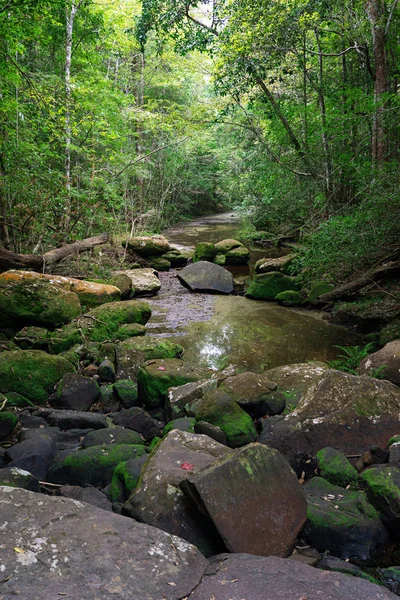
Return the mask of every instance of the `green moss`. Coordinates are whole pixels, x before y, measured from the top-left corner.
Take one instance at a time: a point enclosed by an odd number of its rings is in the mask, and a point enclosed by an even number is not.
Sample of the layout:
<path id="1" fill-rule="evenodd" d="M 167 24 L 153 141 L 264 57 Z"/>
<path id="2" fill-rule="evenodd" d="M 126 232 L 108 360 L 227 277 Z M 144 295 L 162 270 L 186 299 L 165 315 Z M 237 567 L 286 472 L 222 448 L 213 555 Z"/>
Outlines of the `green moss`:
<path id="1" fill-rule="evenodd" d="M 389 439 L 388 446 L 389 448 L 392 444 L 396 443 L 399 443 L 400 441 L 400 434 L 396 434 L 398 435 L 393 436 Z"/>
<path id="2" fill-rule="evenodd" d="M 300 293 L 292 290 L 281 292 L 275 297 L 275 301 L 276 301 L 280 304 L 287 306 L 298 306 L 302 304 L 302 298 Z"/>
<path id="3" fill-rule="evenodd" d="M 0 354 L 0 392 L 6 394 L 9 392 L 16 392 L 24 396 L 35 403 L 44 403 L 52 391 L 54 387 L 61 379 L 65 374 L 73 372 L 75 370 L 72 364 L 63 357 L 54 356 L 38 350 L 16 351 L 4 352 Z"/>
<path id="4" fill-rule="evenodd" d="M 18 323 L 26 324 L 30 323 L 52 327 L 68 322 L 81 314 L 81 306 L 78 296 L 74 293 L 47 281 L 33 278 L 18 280 L 8 280 L 4 275 L 0 285 L 0 324 L 7 326 Z"/>
<path id="5" fill-rule="evenodd" d="M 18 419 L 17 415 L 9 411 L 1 411 L 0 414 L 0 427 L 1 429 L 5 428 L 9 429 L 9 433 L 10 433 L 14 430 L 18 423 Z"/>
<path id="6" fill-rule="evenodd" d="M 309 302 L 313 302 L 317 300 L 320 296 L 333 290 L 335 286 L 331 283 L 323 281 L 315 282 L 312 286 L 310 290 L 307 298 Z"/>
<path id="7" fill-rule="evenodd" d="M 113 473 L 110 489 L 110 498 L 112 502 L 123 502 L 137 486 L 139 480 L 139 476 L 135 476 L 128 467 L 129 462 L 123 462 L 118 464 Z"/>
<path id="8" fill-rule="evenodd" d="M 58 354 L 70 350 L 71 347 L 81 344 L 83 341 L 82 333 L 78 326 L 74 323 L 70 323 L 61 329 L 56 330 L 50 334 L 49 345 L 49 352 L 52 354 Z"/>
<path id="9" fill-rule="evenodd" d="M 171 268 L 171 264 L 169 260 L 165 258 L 158 256 L 153 256 L 146 259 L 150 266 L 158 271 L 167 271 Z"/>
<path id="10" fill-rule="evenodd" d="M 131 323 L 129 324 L 125 324 L 120 327 L 115 335 L 115 339 L 120 340 L 118 341 L 123 341 L 130 338 L 140 336 L 144 336 L 146 333 L 146 327 L 138 323 Z"/>
<path id="11" fill-rule="evenodd" d="M 320 476 L 327 480 L 332 484 L 344 487 L 350 484 L 356 485 L 358 478 L 358 472 L 349 462 L 345 456 L 340 451 L 333 448 L 328 447 L 322 449 L 317 453 L 316 458 L 317 458 Z"/>
<path id="12" fill-rule="evenodd" d="M 34 403 L 29 400 L 20 394 L 16 392 L 10 392 L 5 395 L 7 402 L 7 406 L 12 407 L 23 408 L 28 406 L 35 407 Z"/>
<path id="13" fill-rule="evenodd" d="M 162 441 L 162 438 L 156 437 L 155 436 L 151 442 L 148 447 L 148 451 L 151 452 L 153 452 L 159 446 Z"/>
<path id="14" fill-rule="evenodd" d="M 226 265 L 246 265 L 250 258 L 250 252 L 245 246 L 240 246 L 229 250 L 225 253 L 226 261 Z"/>
<path id="15" fill-rule="evenodd" d="M 131 407 L 135 405 L 138 399 L 138 395 L 137 384 L 129 379 L 124 380 L 120 380 L 114 383 L 113 388 L 114 393 L 117 395 L 118 399 L 122 402 L 125 407 Z"/>
<path id="16" fill-rule="evenodd" d="M 15 335 L 14 340 L 18 346 L 22 349 L 37 349 L 47 351 L 48 349 L 50 337 L 51 333 L 47 329 L 34 326 L 26 326 Z"/>
<path id="17" fill-rule="evenodd" d="M 201 242 L 196 245 L 193 257 L 193 262 L 206 261 L 213 262 L 216 252 L 215 245 L 210 242 Z"/>
<path id="18" fill-rule="evenodd" d="M 226 255 L 224 254 L 219 254 L 221 253 L 217 254 L 216 255 L 213 262 L 218 265 L 221 266 L 225 266 L 227 261 L 226 259 Z"/>
<path id="19" fill-rule="evenodd" d="M 399 485 L 400 481 L 396 481 L 391 472 L 397 472 L 397 468 L 383 468 L 373 467 L 365 470 L 360 476 L 361 479 L 367 486 L 368 495 L 378 509 L 382 509 L 384 505 L 392 503 L 396 504 L 400 504 L 400 489 Z"/>
<path id="20" fill-rule="evenodd" d="M 144 353 L 145 361 L 149 360 L 167 358 L 180 358 L 184 352 L 183 347 L 165 338 L 149 337 L 144 337 L 142 338 L 136 338 L 125 340 L 121 345 L 122 347 L 136 350 Z"/>
<path id="21" fill-rule="evenodd" d="M 282 292 L 291 290 L 298 291 L 298 284 L 295 278 L 293 278 L 278 272 L 270 272 L 268 273 L 255 275 L 246 293 L 246 296 L 254 299 L 265 300 L 274 300 L 279 293 Z"/>

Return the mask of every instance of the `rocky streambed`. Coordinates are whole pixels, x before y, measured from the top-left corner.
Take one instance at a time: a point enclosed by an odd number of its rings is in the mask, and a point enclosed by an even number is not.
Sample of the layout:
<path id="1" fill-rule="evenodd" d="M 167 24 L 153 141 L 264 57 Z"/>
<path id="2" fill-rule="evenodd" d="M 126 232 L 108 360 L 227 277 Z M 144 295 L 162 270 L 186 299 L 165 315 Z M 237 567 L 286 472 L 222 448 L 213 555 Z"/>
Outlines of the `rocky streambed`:
<path id="1" fill-rule="evenodd" d="M 175 230 L 181 245 L 158 238 L 132 240 L 131 251 L 149 261 L 145 268 L 125 268 L 105 284 L 32 273 L 10 272 L 0 275 L 1 328 L 0 377 L 0 598 L 45 599 L 56 598 L 162 600 L 276 600 L 364 598 L 374 600 L 394 598 L 400 582 L 400 400 L 396 345 L 369 358 L 375 369 L 384 364 L 388 380 L 334 370 L 325 362 L 335 356 L 335 344 L 347 345 L 355 339 L 346 330 L 326 324 L 319 315 L 245 297 L 231 275 L 244 275 L 242 266 L 213 264 L 212 280 L 194 282 L 181 270 L 189 248 L 190 227 L 206 238 L 207 227 L 215 238 L 204 240 L 203 251 L 224 239 L 231 242 L 236 221 L 226 223 L 226 216 L 217 223 L 225 235 L 208 220 Z M 231 280 L 232 296 L 191 292 L 199 286 L 227 285 Z M 157 256 L 175 265 L 170 271 L 155 271 L 150 262 Z M 210 274 L 209 260 L 192 264 L 197 270 Z M 224 243 L 227 255 L 239 247 Z M 369 373 L 370 365 L 364 362 L 359 371 Z M 245 254 L 240 248 L 232 260 Z M 223 269 L 222 281 L 214 278 Z"/>

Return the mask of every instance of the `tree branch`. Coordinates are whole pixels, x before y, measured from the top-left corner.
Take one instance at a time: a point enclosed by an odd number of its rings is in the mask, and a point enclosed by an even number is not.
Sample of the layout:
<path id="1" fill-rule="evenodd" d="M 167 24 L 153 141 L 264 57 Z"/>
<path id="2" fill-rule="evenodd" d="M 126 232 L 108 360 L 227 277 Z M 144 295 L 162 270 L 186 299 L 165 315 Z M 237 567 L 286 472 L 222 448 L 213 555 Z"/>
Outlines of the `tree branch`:
<path id="1" fill-rule="evenodd" d="M 363 46 L 354 45 L 338 53 L 325 53 L 314 51 L 308 48 L 307 47 L 307 52 L 311 54 L 320 56 L 325 57 L 340 57 L 344 55 L 350 51 L 353 50 L 359 51 L 361 49 L 365 50 Z"/>
<path id="2" fill-rule="evenodd" d="M 215 29 L 198 20 L 190 15 L 189 11 L 189 7 L 188 3 L 186 3 L 185 8 L 185 15 L 187 19 L 206 30 L 213 34 L 213 35 L 218 36 L 219 32 Z"/>
<path id="3" fill-rule="evenodd" d="M 398 0 L 394 0 L 392 7 L 391 7 L 390 11 L 386 25 L 385 30 L 385 37 L 388 35 L 392 19 L 394 15 L 395 10 L 398 3 Z"/>

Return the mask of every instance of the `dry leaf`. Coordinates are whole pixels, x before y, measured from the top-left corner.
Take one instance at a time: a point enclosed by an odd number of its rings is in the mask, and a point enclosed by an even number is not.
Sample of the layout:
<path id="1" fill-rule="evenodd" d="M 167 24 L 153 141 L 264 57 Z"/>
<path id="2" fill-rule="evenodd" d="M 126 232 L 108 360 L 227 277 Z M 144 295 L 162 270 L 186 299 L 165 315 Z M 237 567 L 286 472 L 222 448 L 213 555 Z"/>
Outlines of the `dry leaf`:
<path id="1" fill-rule="evenodd" d="M 25 550 L 19 547 L 14 547 L 14 551 L 21 554 L 26 552 L 25 551 Z"/>
<path id="2" fill-rule="evenodd" d="M 172 582 L 167 582 L 167 586 L 168 585 L 172 587 L 176 587 L 176 583 Z"/>
<path id="3" fill-rule="evenodd" d="M 167 369 L 163 366 L 159 366 L 157 369 L 157 370 L 164 371 Z"/>

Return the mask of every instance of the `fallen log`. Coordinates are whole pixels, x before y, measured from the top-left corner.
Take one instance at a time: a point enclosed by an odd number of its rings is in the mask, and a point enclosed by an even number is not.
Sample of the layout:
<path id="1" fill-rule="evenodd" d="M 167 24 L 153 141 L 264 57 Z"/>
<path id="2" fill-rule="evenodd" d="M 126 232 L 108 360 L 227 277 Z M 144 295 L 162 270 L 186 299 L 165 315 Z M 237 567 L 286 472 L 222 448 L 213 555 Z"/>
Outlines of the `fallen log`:
<path id="1" fill-rule="evenodd" d="M 0 273 L 12 269 L 31 269 L 42 272 L 52 265 L 68 257 L 88 250 L 98 245 L 105 244 L 109 239 L 108 233 L 104 233 L 99 235 L 59 247 L 51 250 L 42 255 L 29 254 L 23 255 L 12 252 L 0 247 Z"/>
<path id="2" fill-rule="evenodd" d="M 318 302 L 332 302 L 340 300 L 349 299 L 353 298 L 359 290 L 371 283 L 378 280 L 383 279 L 396 274 L 400 272 L 400 260 L 385 263 L 369 270 L 361 276 L 348 283 L 342 285 L 329 292 L 322 295 L 318 298 Z"/>

